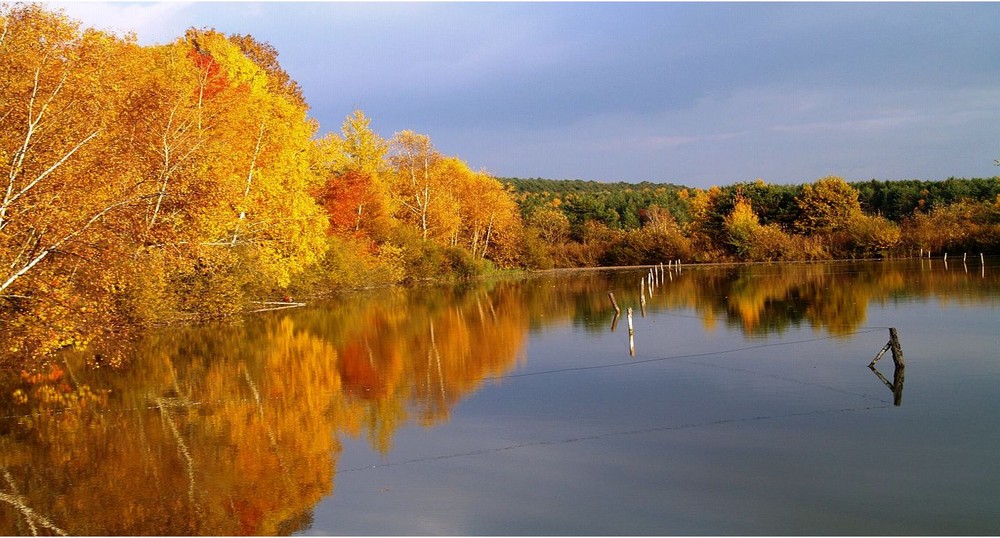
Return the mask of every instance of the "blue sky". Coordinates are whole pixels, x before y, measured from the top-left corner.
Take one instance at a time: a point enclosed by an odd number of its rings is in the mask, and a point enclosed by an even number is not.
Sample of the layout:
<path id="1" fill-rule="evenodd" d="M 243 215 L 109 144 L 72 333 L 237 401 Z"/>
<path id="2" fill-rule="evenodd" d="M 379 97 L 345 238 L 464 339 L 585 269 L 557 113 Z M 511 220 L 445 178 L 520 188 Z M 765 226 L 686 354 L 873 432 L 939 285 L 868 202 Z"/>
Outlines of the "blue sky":
<path id="1" fill-rule="evenodd" d="M 666 182 L 702 187 L 759 179 L 774 183 L 806 183 L 831 174 L 854 180 L 1000 176 L 994 161 L 1000 157 L 1000 3 L 426 3 L 248 2 L 86 3 L 53 4 L 90 27 L 136 32 L 142 44 L 165 43 L 182 35 L 187 27 L 213 27 L 225 33 L 247 33 L 276 47 L 282 65 L 300 84 L 323 133 L 336 130 L 355 107 L 363 109 L 382 137 L 407 128 L 430 136 L 437 149 L 499 176 Z"/>

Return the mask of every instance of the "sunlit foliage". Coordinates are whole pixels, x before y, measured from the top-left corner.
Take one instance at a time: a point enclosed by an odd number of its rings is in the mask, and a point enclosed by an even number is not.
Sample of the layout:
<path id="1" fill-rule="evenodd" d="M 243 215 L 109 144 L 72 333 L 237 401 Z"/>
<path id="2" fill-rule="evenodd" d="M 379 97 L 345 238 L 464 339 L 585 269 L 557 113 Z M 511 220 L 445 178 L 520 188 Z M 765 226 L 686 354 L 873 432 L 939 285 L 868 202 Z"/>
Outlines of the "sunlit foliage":
<path id="1" fill-rule="evenodd" d="M 252 308 L 253 302 L 287 297 L 290 286 L 304 294 L 453 274 L 473 276 L 494 265 L 519 265 L 524 235 L 517 206 L 499 181 L 435 150 L 427 136 L 406 131 L 395 136 L 392 147 L 371 129 L 370 120 L 358 109 L 348 116 L 339 134 L 316 138 L 317 123 L 308 117 L 301 89 L 278 64 L 276 49 L 247 35 L 227 36 L 214 30 L 191 29 L 170 44 L 140 47 L 133 39 L 82 28 L 64 15 L 33 4 L 0 7 L 0 252 L 0 361 L 24 364 L 67 346 L 84 347 L 97 339 L 112 338 L 129 328 L 179 319 L 237 314 Z M 416 229 L 420 239 L 411 242 L 408 229 Z"/>

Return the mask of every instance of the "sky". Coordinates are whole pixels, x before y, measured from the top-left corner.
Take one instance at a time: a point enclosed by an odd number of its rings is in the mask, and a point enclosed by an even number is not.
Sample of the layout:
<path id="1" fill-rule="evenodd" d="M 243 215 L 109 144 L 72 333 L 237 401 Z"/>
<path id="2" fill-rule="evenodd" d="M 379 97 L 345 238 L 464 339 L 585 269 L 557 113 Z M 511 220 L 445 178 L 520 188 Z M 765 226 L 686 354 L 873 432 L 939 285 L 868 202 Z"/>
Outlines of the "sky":
<path id="1" fill-rule="evenodd" d="M 429 135 L 436 149 L 500 177 L 664 182 L 701 188 L 762 179 L 770 183 L 806 183 L 833 174 L 851 181 L 1000 176 L 1000 147 L 1000 3 L 723 3 L 353 2 L 75 2 L 50 4 L 90 27 L 118 32 L 134 31 L 142 44 L 170 43 L 192 26 L 250 35 L 277 48 L 282 67 L 302 86 L 311 114 L 320 124 L 320 135 L 338 130 L 349 113 L 359 107 L 372 121 L 372 128 L 385 138 L 406 129 Z"/>

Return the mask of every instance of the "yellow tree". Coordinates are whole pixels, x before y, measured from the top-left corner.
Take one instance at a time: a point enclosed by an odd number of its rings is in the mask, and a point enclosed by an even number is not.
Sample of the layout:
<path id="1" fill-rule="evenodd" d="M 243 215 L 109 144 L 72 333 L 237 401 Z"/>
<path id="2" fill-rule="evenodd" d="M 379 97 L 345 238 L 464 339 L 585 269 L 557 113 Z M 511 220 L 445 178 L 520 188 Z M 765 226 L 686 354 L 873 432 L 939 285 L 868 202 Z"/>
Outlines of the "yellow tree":
<path id="1" fill-rule="evenodd" d="M 741 194 L 737 194 L 733 210 L 724 220 L 724 224 L 729 244 L 734 247 L 738 255 L 744 258 L 749 257 L 755 241 L 761 227 L 758 216 L 747 198 Z"/>
<path id="2" fill-rule="evenodd" d="M 121 119 L 133 94 L 136 44 L 93 30 L 83 31 L 63 14 L 50 12 L 36 5 L 0 7 L 0 225 L 0 321 L 3 352 L 37 355 L 68 344 L 83 345 L 96 330 L 105 328 L 115 308 L 101 298 L 112 290 L 103 287 L 129 255 L 132 214 L 143 193 L 143 178 L 129 152 L 125 150 Z"/>
<path id="3" fill-rule="evenodd" d="M 433 173 L 433 168 L 442 157 L 432 144 L 429 137 L 409 130 L 405 130 L 395 134 L 390 144 L 390 159 L 395 175 L 392 192 L 394 200 L 403 208 L 403 213 L 418 226 L 424 240 L 428 240 L 428 234 L 431 226 L 429 219 L 432 204 L 444 190 Z"/>
<path id="4" fill-rule="evenodd" d="M 308 193 L 316 184 L 307 159 L 316 125 L 306 117 L 305 106 L 226 37 L 214 32 L 191 32 L 184 38 L 166 46 L 146 47 L 96 31 L 80 31 L 77 23 L 35 5 L 0 9 L 0 245 L 0 321 L 6 329 L 0 337 L 7 351 L 33 347 L 39 354 L 80 340 L 86 323 L 104 331 L 116 315 L 148 321 L 130 312 L 134 306 L 158 303 L 168 294 L 189 297 L 176 304 L 195 311 L 204 310 L 202 291 L 224 290 L 217 310 L 240 310 L 247 293 L 285 285 L 324 251 L 325 216 Z"/>
<path id="5" fill-rule="evenodd" d="M 0 294 L 16 293 L 16 283 L 58 252 L 82 254 L 77 250 L 87 245 L 87 236 L 111 213 L 136 199 L 136 186 L 132 178 L 107 177 L 97 169 L 104 163 L 94 161 L 123 100 L 124 72 L 114 63 L 120 59 L 117 53 L 128 45 L 115 38 L 98 32 L 79 32 L 78 25 L 61 14 L 48 12 L 34 4 L 0 11 L 3 28 L 0 43 L 0 98 L 3 105 L 0 126 L 0 214 Z"/>
<path id="6" fill-rule="evenodd" d="M 254 280 L 265 285 L 286 286 L 292 276 L 317 260 L 324 250 L 323 232 L 327 223 L 319 207 L 308 193 L 318 182 L 306 159 L 317 124 L 307 118 L 305 106 L 283 93 L 274 93 L 266 71 L 246 57 L 237 45 L 221 34 L 209 32 L 190 32 L 186 39 L 198 63 L 218 62 L 225 82 L 210 106 L 215 121 L 205 147 L 206 161 L 202 168 L 201 181 L 208 179 L 210 196 L 203 198 L 204 204 L 193 216 L 204 246 L 230 249 L 249 260 Z"/>
<path id="7" fill-rule="evenodd" d="M 827 233 L 844 229 L 852 217 L 862 212 L 860 204 L 858 191 L 846 183 L 841 177 L 829 176 L 820 179 L 812 184 L 804 185 L 801 194 L 795 199 L 801 213 L 795 224 L 801 232 L 808 233 L 823 232 Z"/>
<path id="8" fill-rule="evenodd" d="M 490 253 L 501 254 L 490 250 L 499 244 L 510 250 L 522 226 L 518 207 L 511 194 L 500 182 L 485 172 L 470 172 L 464 176 L 464 181 L 453 183 L 460 206 L 461 227 L 462 245 L 469 249 L 474 257 L 497 259 Z M 506 252 L 509 263 L 511 252 Z"/>

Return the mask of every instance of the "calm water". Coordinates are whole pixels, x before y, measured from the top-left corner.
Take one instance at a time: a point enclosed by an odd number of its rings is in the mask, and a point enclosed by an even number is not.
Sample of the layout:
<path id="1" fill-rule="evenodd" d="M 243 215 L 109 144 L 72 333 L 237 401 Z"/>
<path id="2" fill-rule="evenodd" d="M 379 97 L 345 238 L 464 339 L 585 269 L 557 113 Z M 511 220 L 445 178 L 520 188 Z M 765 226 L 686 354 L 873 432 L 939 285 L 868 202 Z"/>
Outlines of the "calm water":
<path id="1" fill-rule="evenodd" d="M 1000 265 L 966 264 L 941 261 L 701 268 L 665 271 L 643 309 L 638 300 L 643 269 L 536 276 L 521 281 L 364 294 L 299 309 L 257 315 L 237 324 L 171 329 L 111 352 L 132 357 L 124 371 L 98 366 L 82 354 L 34 377 L 11 371 L 0 374 L 0 534 L 318 534 L 323 535 L 496 534 L 983 535 L 1000 535 L 1000 318 Z M 906 360 L 905 376 L 897 375 L 888 352 L 871 371 L 867 365 L 888 340 L 888 327 L 897 327 Z M 632 346 L 625 313 L 616 321 L 607 293 L 634 310 Z"/>

